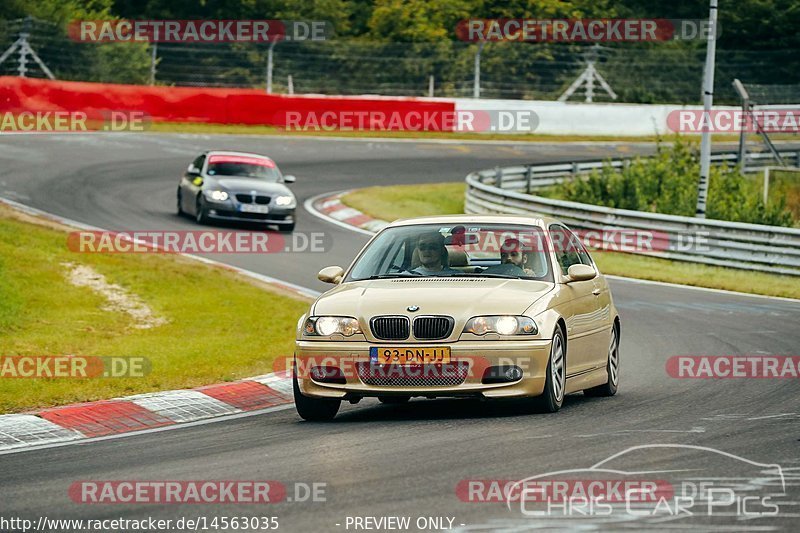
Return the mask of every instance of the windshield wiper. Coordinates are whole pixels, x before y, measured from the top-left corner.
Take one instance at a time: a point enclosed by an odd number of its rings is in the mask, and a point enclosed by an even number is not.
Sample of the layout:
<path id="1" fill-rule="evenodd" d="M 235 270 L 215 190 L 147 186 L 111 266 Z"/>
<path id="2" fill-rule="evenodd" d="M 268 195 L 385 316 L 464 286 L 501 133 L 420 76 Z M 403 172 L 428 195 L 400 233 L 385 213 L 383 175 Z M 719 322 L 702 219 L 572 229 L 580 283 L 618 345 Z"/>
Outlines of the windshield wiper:
<path id="1" fill-rule="evenodd" d="M 388 274 L 380 274 L 367 277 L 362 279 L 363 280 L 389 279 L 397 278 L 418 277 L 422 276 L 422 274 L 415 273 L 411 274 L 393 273 Z"/>
<path id="2" fill-rule="evenodd" d="M 487 277 L 492 278 L 513 279 L 521 279 L 521 276 L 506 275 L 502 274 L 486 273 L 473 273 L 468 275 L 472 277 Z"/>

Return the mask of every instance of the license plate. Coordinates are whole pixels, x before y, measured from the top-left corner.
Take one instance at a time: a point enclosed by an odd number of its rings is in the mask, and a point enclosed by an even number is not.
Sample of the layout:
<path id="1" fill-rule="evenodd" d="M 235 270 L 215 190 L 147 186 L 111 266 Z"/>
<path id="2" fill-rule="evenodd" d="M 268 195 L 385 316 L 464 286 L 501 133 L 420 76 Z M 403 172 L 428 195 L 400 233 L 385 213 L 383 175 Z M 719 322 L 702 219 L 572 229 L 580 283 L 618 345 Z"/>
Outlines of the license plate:
<path id="1" fill-rule="evenodd" d="M 430 347 L 376 347 L 374 346 L 370 348 L 370 362 L 374 364 L 397 364 L 402 365 L 450 363 L 450 347 L 446 346 Z"/>
<path id="2" fill-rule="evenodd" d="M 269 213 L 269 207 L 265 205 L 249 204 L 243 204 L 238 207 L 241 212 L 254 213 Z"/>

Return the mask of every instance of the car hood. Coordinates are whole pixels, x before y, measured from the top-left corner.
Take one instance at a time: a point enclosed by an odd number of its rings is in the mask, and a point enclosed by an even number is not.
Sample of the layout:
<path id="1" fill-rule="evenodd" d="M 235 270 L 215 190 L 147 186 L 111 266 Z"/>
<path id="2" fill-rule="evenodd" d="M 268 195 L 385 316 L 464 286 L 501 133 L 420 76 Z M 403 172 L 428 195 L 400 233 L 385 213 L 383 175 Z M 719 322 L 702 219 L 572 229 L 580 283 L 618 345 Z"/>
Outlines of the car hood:
<path id="1" fill-rule="evenodd" d="M 230 192 L 242 192 L 249 193 L 256 190 L 256 193 L 279 194 L 291 195 L 290 190 L 282 183 L 261 181 L 256 179 L 248 178 L 237 178 L 235 177 L 221 178 L 212 178 L 215 184 Z"/>
<path id="2" fill-rule="evenodd" d="M 314 305 L 313 315 L 340 315 L 368 319 L 373 316 L 390 314 L 411 316 L 418 315 L 440 314 L 453 316 L 457 322 L 479 315 L 504 314 L 521 314 L 555 286 L 551 283 L 529 280 L 478 278 L 467 278 L 453 279 L 432 277 L 420 279 L 409 278 L 347 282 L 322 295 Z M 406 309 L 410 306 L 416 306 L 420 309 L 413 314 Z"/>

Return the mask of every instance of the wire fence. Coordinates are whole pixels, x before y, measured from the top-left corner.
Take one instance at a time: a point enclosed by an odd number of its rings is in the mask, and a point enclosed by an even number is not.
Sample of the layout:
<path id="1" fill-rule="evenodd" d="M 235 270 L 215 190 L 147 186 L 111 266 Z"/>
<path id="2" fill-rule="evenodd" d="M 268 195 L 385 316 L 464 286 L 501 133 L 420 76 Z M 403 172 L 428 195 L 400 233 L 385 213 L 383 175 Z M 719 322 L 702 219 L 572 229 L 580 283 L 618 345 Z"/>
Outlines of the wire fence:
<path id="1" fill-rule="evenodd" d="M 591 46 L 570 44 L 495 42 L 485 44 L 480 54 L 480 98 L 556 100 L 592 62 L 622 102 L 700 104 L 705 49 L 704 43 L 653 43 L 646 45 Z M 363 94 L 410 96 L 472 97 L 475 93 L 476 44 L 457 41 L 430 43 L 388 43 L 333 39 L 326 41 L 279 42 L 272 47 L 272 91 L 278 93 Z M 31 48 L 57 79 L 176 86 L 242 87 L 267 89 L 270 43 L 159 44 L 137 43 L 94 44 L 72 41 L 63 27 L 42 20 L 0 21 L 0 54 L 26 33 Z M 715 103 L 739 104 L 731 83 L 735 77 L 758 89 L 752 98 L 762 103 L 798 103 L 800 99 L 800 57 L 792 49 L 760 52 L 717 49 Z M 45 73 L 30 56 L 14 52 L 0 64 L 0 75 L 19 75 L 21 63 L 27 77 L 45 77 Z M 607 94 L 595 86 L 595 101 L 611 101 Z M 585 92 L 579 88 L 572 100 L 583 100 Z"/>

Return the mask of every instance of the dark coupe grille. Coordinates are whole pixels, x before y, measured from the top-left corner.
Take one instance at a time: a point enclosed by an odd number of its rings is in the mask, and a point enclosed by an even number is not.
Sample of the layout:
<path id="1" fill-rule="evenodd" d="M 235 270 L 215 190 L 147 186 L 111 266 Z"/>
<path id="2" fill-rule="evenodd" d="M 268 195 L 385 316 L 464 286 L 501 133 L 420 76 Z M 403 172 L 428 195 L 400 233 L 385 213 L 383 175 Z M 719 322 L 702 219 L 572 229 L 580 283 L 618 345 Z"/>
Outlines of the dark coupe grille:
<path id="1" fill-rule="evenodd" d="M 268 196 L 245 194 L 236 194 L 236 198 L 238 202 L 248 204 L 253 203 L 263 205 L 267 205 L 270 201 L 270 197 Z"/>
<path id="2" fill-rule="evenodd" d="M 409 321 L 407 317 L 399 316 L 387 316 L 385 317 L 375 317 L 370 322 L 372 333 L 377 339 L 386 340 L 403 340 L 409 338 Z"/>
<path id="3" fill-rule="evenodd" d="M 454 318 L 447 316 L 421 316 L 414 319 L 413 326 L 414 338 L 421 340 L 437 340 L 447 338 L 452 332 L 454 324 Z"/>

